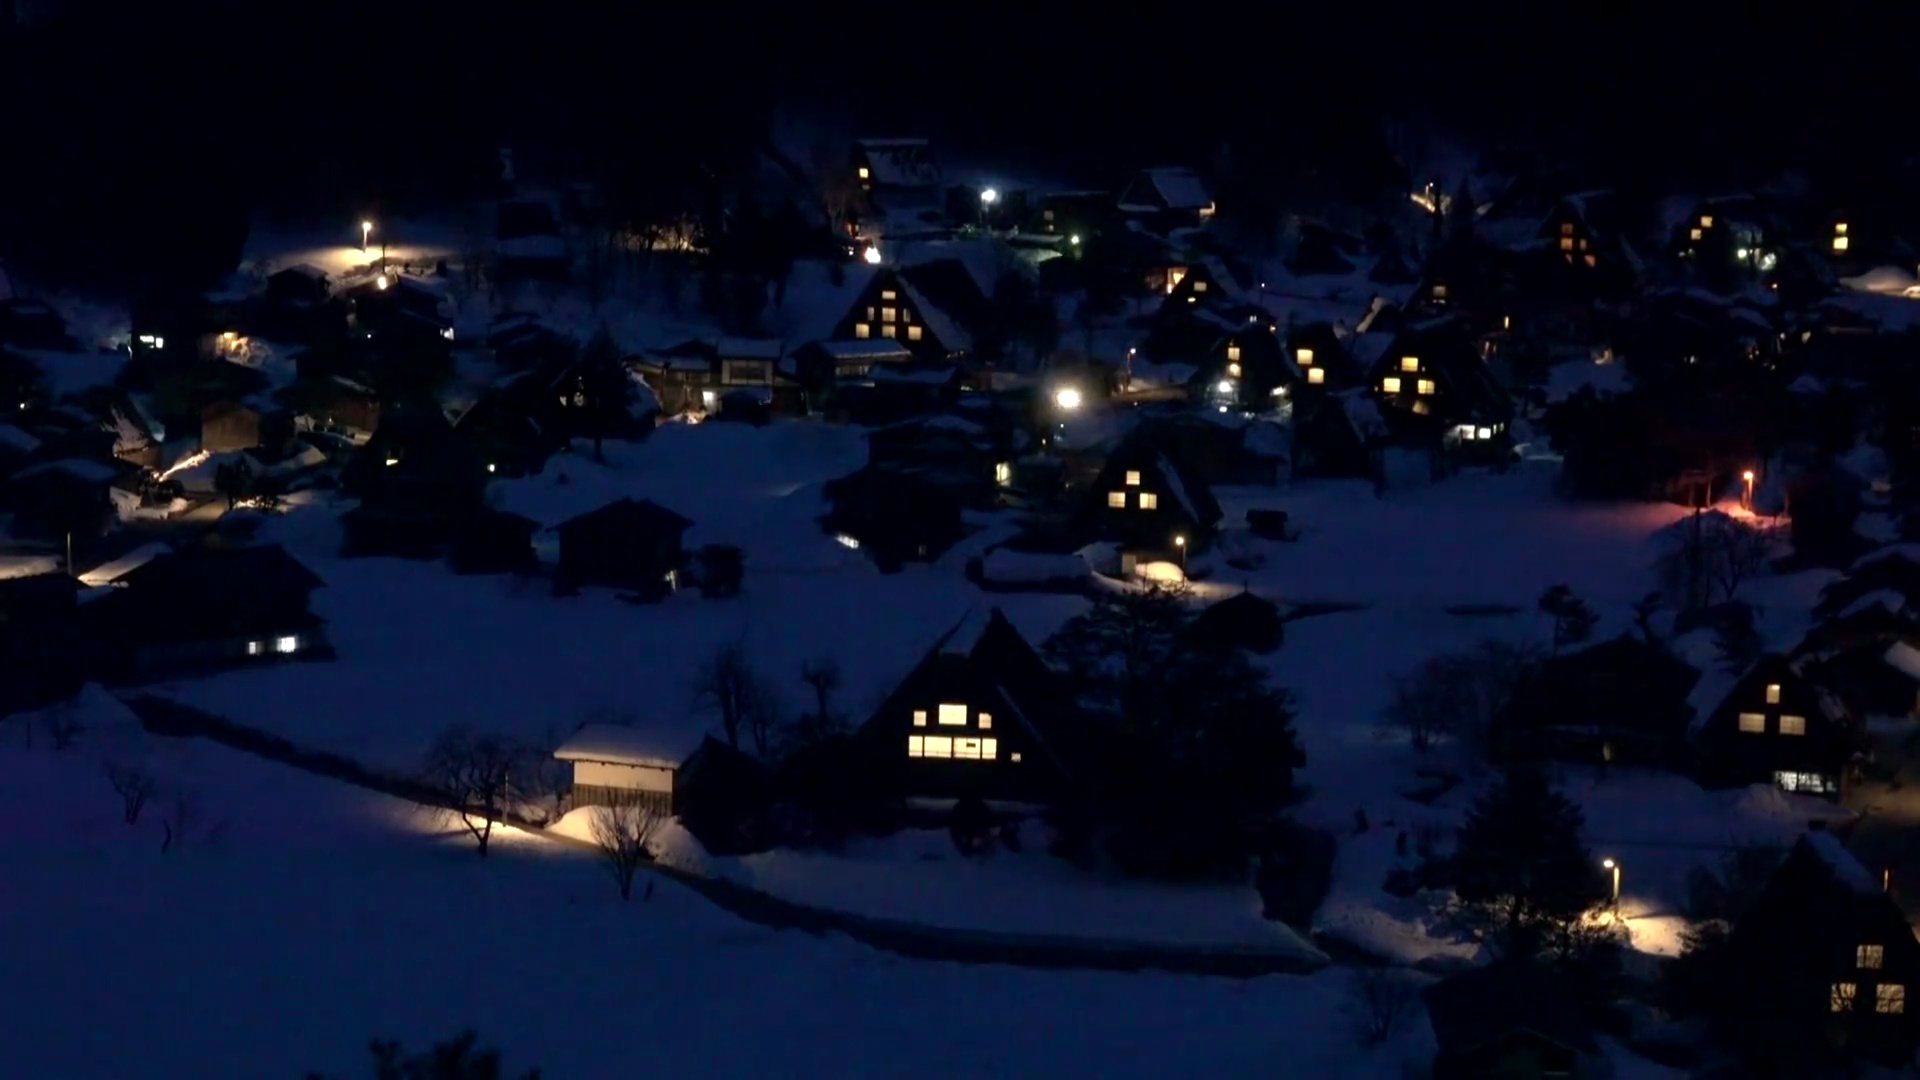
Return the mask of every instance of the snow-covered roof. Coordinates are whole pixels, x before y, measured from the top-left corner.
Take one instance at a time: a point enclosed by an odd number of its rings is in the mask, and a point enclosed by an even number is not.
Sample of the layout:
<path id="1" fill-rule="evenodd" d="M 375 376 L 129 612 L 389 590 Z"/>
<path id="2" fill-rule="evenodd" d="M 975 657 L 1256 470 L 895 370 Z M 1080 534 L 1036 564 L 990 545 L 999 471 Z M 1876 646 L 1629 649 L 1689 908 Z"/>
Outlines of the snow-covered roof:
<path id="1" fill-rule="evenodd" d="M 173 551 L 170 546 L 161 542 L 153 542 L 142 546 L 119 557 L 102 564 L 79 576 L 80 583 L 91 587 L 108 585 L 157 557 Z"/>
<path id="2" fill-rule="evenodd" d="M 40 440 L 26 431 L 8 424 L 0 424 L 0 446 L 8 447 L 23 453 L 30 453 L 41 445 Z"/>
<path id="3" fill-rule="evenodd" d="M 311 263 L 298 263 L 291 266 L 286 267 L 276 273 L 288 273 L 307 278 L 316 282 L 323 283 L 328 279 L 329 275 L 325 270 Z"/>
<path id="4" fill-rule="evenodd" d="M 1809 850 L 1821 860 L 1831 872 L 1835 880 L 1856 894 L 1863 896 L 1876 896 L 1882 894 L 1881 884 L 1841 843 L 1838 837 L 1825 829 L 1807 832 L 1803 839 Z"/>
<path id="5" fill-rule="evenodd" d="M 902 275 L 898 281 L 906 295 L 914 304 L 928 330 L 943 344 L 955 352 L 969 351 L 973 346 L 973 339 L 949 314 L 935 304 Z"/>
<path id="6" fill-rule="evenodd" d="M 561 760 L 676 768 L 694 748 L 682 745 L 685 740 L 664 738 L 662 733 L 625 725 L 609 724 L 585 724 L 554 751 L 553 757 Z"/>
<path id="7" fill-rule="evenodd" d="M 936 414 L 929 416 L 915 417 L 878 427 L 867 433 L 869 436 L 881 432 L 898 431 L 913 428 L 928 428 L 952 431 L 969 436 L 981 436 L 986 434 L 986 429 L 981 425 L 961 417 L 948 414 Z"/>
<path id="8" fill-rule="evenodd" d="M 1839 283 L 1854 292 L 1907 297 L 1920 296 L 1920 279 L 1904 268 L 1892 266 L 1880 266 L 1857 276 L 1840 278 Z"/>
<path id="9" fill-rule="evenodd" d="M 862 138 L 856 143 L 864 155 L 874 183 L 885 186 L 908 187 L 936 186 L 941 182 L 940 171 L 932 159 L 929 141 L 924 138 Z"/>
<path id="10" fill-rule="evenodd" d="M 720 359 L 756 359 L 777 360 L 783 352 L 783 343 L 778 339 L 723 337 L 715 342 L 715 351 Z"/>
<path id="11" fill-rule="evenodd" d="M 1163 204 L 1169 209 L 1182 210 L 1197 210 L 1212 205 L 1212 200 L 1204 183 L 1192 169 L 1181 167 L 1156 167 L 1143 170 L 1141 176 L 1157 193 Z M 1128 205 L 1121 208 L 1131 210 L 1153 210 L 1151 206 Z"/>
<path id="12" fill-rule="evenodd" d="M 1889 614 L 1899 614 L 1906 604 L 1906 597 L 1898 591 L 1888 589 L 1876 589 L 1861 596 L 1843 608 L 1839 613 L 1839 618 L 1848 618 L 1859 614 L 1877 605 L 1884 608 Z"/>
<path id="13" fill-rule="evenodd" d="M 1248 452 L 1257 456 L 1271 458 L 1285 458 L 1289 451 L 1288 429 L 1279 424 L 1268 420 L 1246 425 L 1242 437 L 1244 447 Z"/>
<path id="14" fill-rule="evenodd" d="M 1183 476 L 1168 457 L 1163 454 L 1158 457 L 1156 465 L 1175 499 L 1189 518 L 1197 523 L 1204 521 L 1186 488 Z"/>
<path id="15" fill-rule="evenodd" d="M 1905 642 L 1897 642 L 1888 648 L 1883 657 L 1884 662 L 1889 666 L 1920 682 L 1920 650 Z"/>
<path id="16" fill-rule="evenodd" d="M 949 382 L 953 379 L 956 369 L 949 367 L 944 367 L 914 370 L 900 370 L 884 367 L 877 367 L 869 373 L 869 377 L 877 381 L 893 381 L 939 385 Z"/>
<path id="17" fill-rule="evenodd" d="M 1357 436 L 1364 442 L 1383 437 L 1387 434 L 1386 422 L 1376 400 L 1357 390 L 1337 395 L 1347 421 Z"/>
<path id="18" fill-rule="evenodd" d="M 908 358 L 912 353 L 896 339 L 874 338 L 867 339 L 833 340 L 817 342 L 818 347 L 832 359 L 839 360 L 893 358 Z"/>
<path id="19" fill-rule="evenodd" d="M 62 472 L 81 480 L 103 483 L 111 481 L 118 473 L 113 467 L 101 462 L 80 458 L 64 458 L 28 467 L 14 474 L 14 479 L 24 479 L 57 471 Z"/>

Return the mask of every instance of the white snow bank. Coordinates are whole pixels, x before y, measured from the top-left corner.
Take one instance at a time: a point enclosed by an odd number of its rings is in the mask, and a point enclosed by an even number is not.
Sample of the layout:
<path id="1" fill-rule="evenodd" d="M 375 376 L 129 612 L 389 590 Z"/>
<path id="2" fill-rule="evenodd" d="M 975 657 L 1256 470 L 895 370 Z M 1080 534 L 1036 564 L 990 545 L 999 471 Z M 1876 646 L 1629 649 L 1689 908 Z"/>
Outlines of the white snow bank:
<path id="1" fill-rule="evenodd" d="M 1005 548 L 998 548 L 988 553 L 982 561 L 982 576 L 988 582 L 1035 584 L 1084 580 L 1090 572 L 1086 559 L 1078 553 L 1050 554 L 1012 551 Z"/>

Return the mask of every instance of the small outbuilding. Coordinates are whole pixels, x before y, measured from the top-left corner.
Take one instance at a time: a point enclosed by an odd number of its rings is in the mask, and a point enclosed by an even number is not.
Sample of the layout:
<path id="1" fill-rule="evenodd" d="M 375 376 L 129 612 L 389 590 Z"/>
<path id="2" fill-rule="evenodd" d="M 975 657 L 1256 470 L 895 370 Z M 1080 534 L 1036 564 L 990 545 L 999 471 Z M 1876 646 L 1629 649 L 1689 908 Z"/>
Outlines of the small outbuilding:
<path id="1" fill-rule="evenodd" d="M 647 803 L 663 813 L 672 813 L 675 775 L 686 756 L 683 750 L 655 732 L 631 726 L 612 724 L 585 724 L 554 751 L 554 758 L 573 764 L 571 806 L 614 805 L 631 802 Z"/>
<path id="2" fill-rule="evenodd" d="M 559 586 L 571 588 L 589 585 L 605 585 L 632 590 L 647 597 L 662 597 L 676 588 L 683 555 L 682 538 L 692 521 L 649 500 L 622 499 L 554 526 L 559 538 Z"/>
<path id="3" fill-rule="evenodd" d="M 1569 988 L 1550 973 L 1530 962 L 1509 960 L 1457 974 L 1427 988 L 1423 995 L 1438 1047 L 1432 1071 L 1434 1080 L 1500 1077 L 1512 1080 L 1558 1077 L 1597 1077 L 1604 1074 L 1605 1059 Z"/>

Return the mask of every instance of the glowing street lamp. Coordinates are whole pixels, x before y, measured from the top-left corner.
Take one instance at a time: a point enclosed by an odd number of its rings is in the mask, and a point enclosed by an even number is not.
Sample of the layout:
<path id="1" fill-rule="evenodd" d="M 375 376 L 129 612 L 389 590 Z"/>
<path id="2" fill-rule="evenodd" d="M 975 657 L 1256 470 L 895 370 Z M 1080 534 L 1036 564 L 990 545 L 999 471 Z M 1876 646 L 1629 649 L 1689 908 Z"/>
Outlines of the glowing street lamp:
<path id="1" fill-rule="evenodd" d="M 1079 246 L 1082 242 L 1081 236 L 1077 234 L 1070 235 L 1069 241 L 1071 246 Z"/>
<path id="2" fill-rule="evenodd" d="M 1754 487 L 1756 475 L 1754 470 L 1749 469 L 1743 472 L 1742 477 L 1745 486 L 1744 491 L 1743 506 L 1747 509 L 1752 510 Z"/>
<path id="3" fill-rule="evenodd" d="M 982 204 L 989 207 L 998 201 L 999 193 L 995 188 L 989 187 L 981 191 L 980 198 Z"/>
<path id="4" fill-rule="evenodd" d="M 1174 536 L 1174 543 L 1179 554 L 1180 560 L 1180 567 L 1184 576 L 1187 566 L 1187 539 L 1183 534 Z"/>
<path id="5" fill-rule="evenodd" d="M 1065 411 L 1073 411 L 1079 409 L 1083 403 L 1083 396 L 1077 388 L 1071 387 L 1063 387 L 1055 392 L 1054 399 L 1056 406 Z"/>
<path id="6" fill-rule="evenodd" d="M 1617 909 L 1619 903 L 1620 891 L 1621 869 L 1620 864 L 1614 859 L 1609 857 L 1602 860 L 1603 868 L 1611 871 L 1611 897 L 1613 906 Z"/>
<path id="7" fill-rule="evenodd" d="M 870 245 L 865 248 L 863 258 L 865 262 L 871 265 L 878 265 L 882 260 L 881 254 L 876 246 Z"/>
<path id="8" fill-rule="evenodd" d="M 370 234 L 374 224 L 369 220 L 364 219 L 360 222 L 360 226 L 362 233 L 362 241 L 361 248 L 363 252 L 368 250 L 370 242 Z"/>

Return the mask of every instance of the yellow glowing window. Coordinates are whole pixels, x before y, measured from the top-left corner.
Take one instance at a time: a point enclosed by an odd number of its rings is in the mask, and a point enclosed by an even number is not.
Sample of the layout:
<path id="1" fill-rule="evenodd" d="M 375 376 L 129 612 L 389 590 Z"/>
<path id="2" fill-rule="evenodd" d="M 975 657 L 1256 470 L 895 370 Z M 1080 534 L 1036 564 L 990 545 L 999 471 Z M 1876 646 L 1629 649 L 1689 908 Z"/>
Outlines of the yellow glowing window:
<path id="1" fill-rule="evenodd" d="M 1711 215 L 1702 215 L 1700 218 L 1700 225 L 1703 229 L 1712 227 L 1714 219 Z"/>
<path id="2" fill-rule="evenodd" d="M 1850 982 L 1831 983 L 1830 990 L 1830 1013 L 1840 1013 L 1852 1011 L 1857 993 L 1857 984 Z"/>
<path id="3" fill-rule="evenodd" d="M 1139 508 L 1145 510 L 1153 510 L 1157 509 L 1157 493 L 1151 492 L 1142 492 L 1139 496 Z"/>
<path id="4" fill-rule="evenodd" d="M 869 324 L 865 323 L 857 323 L 854 327 L 854 331 L 856 339 L 868 339 L 871 335 L 871 330 Z"/>
<path id="5" fill-rule="evenodd" d="M 1382 379 L 1382 390 L 1386 393 L 1399 393 L 1401 389 L 1401 380 L 1397 377 L 1389 376 Z"/>
<path id="6" fill-rule="evenodd" d="M 1433 297 L 1437 300 L 1442 300 L 1446 299 L 1448 294 L 1447 287 L 1443 284 L 1436 283 L 1433 287 L 1432 292 Z"/>
<path id="7" fill-rule="evenodd" d="M 1764 714 L 1758 713 L 1739 713 L 1738 718 L 1738 730 L 1742 733 L 1764 733 L 1766 729 L 1766 718 Z"/>
<path id="8" fill-rule="evenodd" d="M 995 479 L 997 484 L 1004 485 L 1010 484 L 1012 480 L 1012 468 L 1010 462 L 1000 462 L 995 464 Z"/>
<path id="9" fill-rule="evenodd" d="M 940 726 L 965 726 L 968 710 L 964 704 L 940 704 L 938 708 L 937 721 Z"/>
<path id="10" fill-rule="evenodd" d="M 1417 381 L 1416 388 L 1417 393 L 1421 395 L 1431 395 L 1435 393 L 1435 381 L 1428 379 L 1421 379 Z"/>
<path id="11" fill-rule="evenodd" d="M 881 310 L 881 321 L 887 323 L 892 323 L 897 321 L 897 309 L 893 307 L 883 307 Z"/>
<path id="12" fill-rule="evenodd" d="M 1806 734 L 1806 719 L 1801 716 L 1783 714 L 1779 719 L 1779 733 L 1783 735 L 1802 736 Z"/>
<path id="13" fill-rule="evenodd" d="M 913 725 L 917 727 L 922 727 L 927 726 L 928 720 L 928 713 L 924 710 L 913 710 L 912 715 Z"/>
<path id="14" fill-rule="evenodd" d="M 924 757 L 924 737 L 916 735 L 908 738 L 908 755 L 915 758 Z"/>
<path id="15" fill-rule="evenodd" d="M 1560 235 L 1564 237 L 1571 237 L 1574 232 L 1574 225 L 1570 222 L 1565 222 L 1560 225 Z"/>
<path id="16" fill-rule="evenodd" d="M 1124 491 L 1119 490 L 1109 492 L 1107 499 L 1108 508 L 1124 509 L 1126 505 L 1126 495 Z"/>
<path id="17" fill-rule="evenodd" d="M 886 338 L 897 338 L 897 328 L 893 325 L 883 325 L 881 328 L 881 335 Z"/>
<path id="18" fill-rule="evenodd" d="M 1882 968 L 1884 957 L 1884 947 L 1880 945 L 1869 945 L 1863 944 L 1856 947 L 1856 966 L 1862 969 L 1875 970 Z"/>
<path id="19" fill-rule="evenodd" d="M 1427 402 L 1423 401 L 1416 401 L 1413 406 L 1412 411 L 1417 415 L 1427 415 L 1431 412 Z"/>
<path id="20" fill-rule="evenodd" d="M 1848 227 L 1847 223 L 1842 222 L 1835 225 L 1834 230 L 1836 236 L 1843 236 L 1848 234 Z"/>
<path id="21" fill-rule="evenodd" d="M 904 324 L 913 322 L 911 310 L 903 307 L 900 311 L 900 322 Z"/>
<path id="22" fill-rule="evenodd" d="M 1782 689 L 1781 684 L 1767 684 L 1765 688 L 1765 702 L 1768 704 L 1779 704 L 1781 701 L 1781 695 Z"/>
<path id="23" fill-rule="evenodd" d="M 1570 237 L 1562 237 L 1559 246 L 1562 251 L 1571 252 L 1574 248 L 1574 240 Z"/>
<path id="24" fill-rule="evenodd" d="M 1136 470 L 1129 470 L 1125 472 L 1124 481 L 1126 486 L 1138 487 L 1141 483 L 1141 473 Z"/>
<path id="25" fill-rule="evenodd" d="M 1401 359 L 1400 364 L 1401 372 L 1414 373 L 1419 371 L 1420 367 L 1418 358 L 1413 356 L 1406 356 Z"/>
<path id="26" fill-rule="evenodd" d="M 1832 242 L 1832 250 L 1835 252 L 1846 252 L 1849 247 L 1849 238 L 1843 235 L 1836 235 Z"/>
<path id="27" fill-rule="evenodd" d="M 1009 760 L 1014 763 L 1019 763 L 1022 759 L 1022 755 L 1019 751 L 1010 752 Z"/>
<path id="28" fill-rule="evenodd" d="M 897 292 L 893 289 L 882 290 L 881 299 L 885 301 L 893 301 L 897 299 Z"/>
<path id="29" fill-rule="evenodd" d="M 1309 384 L 1319 385 L 1324 383 L 1325 371 L 1323 368 L 1315 367 L 1307 368 L 1306 376 Z"/>
<path id="30" fill-rule="evenodd" d="M 1242 374 L 1242 369 L 1240 363 L 1230 363 L 1227 368 L 1227 373 L 1230 377 L 1239 378 Z"/>
<path id="31" fill-rule="evenodd" d="M 1583 256 L 1585 265 L 1589 267 L 1594 267 L 1597 262 L 1595 255 L 1591 254 L 1587 254 Z"/>
<path id="32" fill-rule="evenodd" d="M 1904 1014 L 1905 994 L 1903 984 L 1880 984 L 1876 989 L 1875 1012 L 1881 1014 Z"/>
<path id="33" fill-rule="evenodd" d="M 1298 348 L 1296 352 L 1297 363 L 1301 366 L 1311 366 L 1314 362 L 1314 351 L 1310 348 Z"/>
<path id="34" fill-rule="evenodd" d="M 1701 240 L 1703 235 L 1702 230 L 1698 228 L 1690 229 L 1690 240 L 1697 241 Z"/>
<path id="35" fill-rule="evenodd" d="M 864 180 L 870 179 L 870 172 L 869 168 L 865 166 L 858 167 L 858 178 Z"/>
<path id="36" fill-rule="evenodd" d="M 953 758 L 964 760 L 994 760 L 997 755 L 997 740 L 990 738 L 956 738 L 953 742 Z"/>
<path id="37" fill-rule="evenodd" d="M 983 712 L 978 714 L 978 727 L 982 730 L 992 730 L 992 716 L 988 713 Z"/>
<path id="38" fill-rule="evenodd" d="M 1228 344 L 1226 351 L 1226 358 L 1231 362 L 1236 362 L 1240 360 L 1241 356 L 1241 352 L 1240 347 L 1236 344 Z"/>
<path id="39" fill-rule="evenodd" d="M 908 327 L 908 332 L 907 336 L 909 341 L 918 341 L 922 340 L 923 334 L 923 330 L 920 325 L 916 324 Z"/>
<path id="40" fill-rule="evenodd" d="M 1193 290 L 1196 293 L 1206 293 L 1208 283 L 1204 280 L 1195 280 Z"/>

